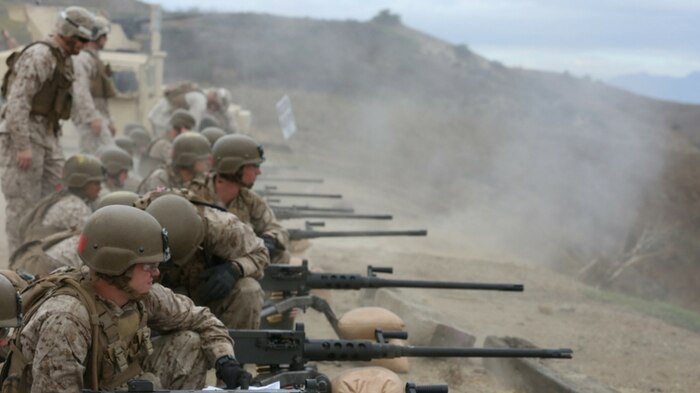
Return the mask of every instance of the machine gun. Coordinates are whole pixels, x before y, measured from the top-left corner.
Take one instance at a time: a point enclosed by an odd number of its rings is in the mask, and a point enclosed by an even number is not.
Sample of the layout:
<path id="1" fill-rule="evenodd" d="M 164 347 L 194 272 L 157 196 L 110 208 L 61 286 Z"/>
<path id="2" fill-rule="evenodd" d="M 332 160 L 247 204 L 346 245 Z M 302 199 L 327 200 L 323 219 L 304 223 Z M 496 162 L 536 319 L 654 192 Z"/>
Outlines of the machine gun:
<path id="1" fill-rule="evenodd" d="M 292 197 L 315 198 L 342 199 L 342 194 L 333 194 L 313 193 L 291 192 L 281 192 L 265 189 L 263 190 L 255 190 L 255 192 L 261 196 L 266 197 Z"/>
<path id="2" fill-rule="evenodd" d="M 357 290 L 365 288 L 380 288 L 384 287 L 403 288 L 478 290 L 484 290 L 518 292 L 524 291 L 524 286 L 520 284 L 504 284 L 434 281 L 391 279 L 377 277 L 377 273 L 393 274 L 393 267 L 381 267 L 367 266 L 367 275 L 348 273 L 319 273 L 311 272 L 308 267 L 308 261 L 304 260 L 301 265 L 273 264 L 268 266 L 260 283 L 262 288 L 272 294 L 261 310 L 262 327 L 279 327 L 290 328 L 294 320 L 288 319 L 275 323 L 275 317 L 296 308 L 304 310 L 310 308 L 323 313 L 339 337 L 338 319 L 326 300 L 310 293 L 312 289 Z"/>
<path id="3" fill-rule="evenodd" d="M 427 230 L 386 230 L 364 231 L 360 230 L 356 231 L 316 231 L 312 229 L 315 227 L 322 227 L 326 224 L 322 222 L 311 222 L 307 221 L 305 224 L 305 229 L 294 229 L 287 228 L 290 240 L 296 240 L 317 238 L 330 237 L 372 237 L 395 236 L 427 236 Z"/>
<path id="4" fill-rule="evenodd" d="M 238 361 L 244 364 L 254 364 L 258 366 L 258 374 L 253 381 L 261 385 L 280 382 L 281 386 L 293 386 L 298 385 L 309 379 L 317 379 L 320 392 L 331 392 L 331 385 L 327 377 L 317 371 L 316 367 L 306 364 L 315 361 L 369 361 L 373 359 L 383 359 L 401 357 L 470 357 L 507 358 L 513 357 L 567 359 L 572 358 L 573 351 L 569 349 L 509 348 L 471 348 L 406 346 L 386 344 L 388 338 L 407 339 L 407 332 L 383 332 L 380 328 L 375 331 L 376 342 L 365 340 L 320 340 L 308 339 L 305 334 L 303 324 L 297 324 L 295 330 L 290 331 L 280 330 L 228 330 L 234 341 L 234 350 Z"/>
<path id="5" fill-rule="evenodd" d="M 339 213 L 353 213 L 356 211 L 352 208 L 333 208 L 315 207 L 307 205 L 270 205 L 271 209 L 277 214 L 279 210 L 280 211 L 311 212 Z M 268 203 L 273 201 L 268 199 Z"/>
<path id="6" fill-rule="evenodd" d="M 306 218 L 325 219 L 359 219 L 382 220 L 392 220 L 394 216 L 387 214 L 366 214 L 344 213 L 317 212 L 309 211 L 287 210 L 279 210 L 273 209 L 274 212 L 277 219 L 282 220 Z"/>
<path id="7" fill-rule="evenodd" d="M 277 177 L 273 177 L 261 176 L 256 179 L 261 181 L 276 182 L 285 182 L 308 183 L 318 183 L 316 184 L 324 183 L 324 179 L 318 178 L 295 178 Z"/>

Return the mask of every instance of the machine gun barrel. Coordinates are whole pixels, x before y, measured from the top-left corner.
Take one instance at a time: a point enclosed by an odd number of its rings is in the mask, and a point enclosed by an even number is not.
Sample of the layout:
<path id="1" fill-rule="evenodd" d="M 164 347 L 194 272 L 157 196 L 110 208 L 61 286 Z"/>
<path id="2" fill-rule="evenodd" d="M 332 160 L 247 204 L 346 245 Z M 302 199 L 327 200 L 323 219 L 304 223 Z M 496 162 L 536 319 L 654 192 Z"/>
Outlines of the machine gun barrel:
<path id="1" fill-rule="evenodd" d="M 316 212 L 339 213 L 353 213 L 356 211 L 352 208 L 332 208 L 314 207 L 306 205 L 289 205 L 285 206 L 281 205 L 271 205 L 272 210 L 277 214 L 279 210 L 280 211 L 308 212 Z"/>
<path id="2" fill-rule="evenodd" d="M 272 182 L 285 182 L 306 183 L 324 183 L 324 179 L 318 178 L 297 178 L 275 177 L 269 177 L 266 176 L 257 178 L 257 180 L 267 181 Z"/>
<path id="3" fill-rule="evenodd" d="M 290 240 L 310 239 L 328 237 L 371 237 L 394 236 L 427 236 L 427 230 L 398 230 L 376 231 L 320 231 L 297 229 L 288 229 L 289 236 Z"/>
<path id="4" fill-rule="evenodd" d="M 280 220 L 304 218 L 336 219 L 361 219 L 384 220 L 389 220 L 393 219 L 393 216 L 388 214 L 353 214 L 333 213 L 287 210 L 278 210 L 274 210 L 276 218 Z"/>
<path id="5" fill-rule="evenodd" d="M 342 194 L 333 194 L 313 193 L 291 192 L 284 192 L 265 190 L 255 190 L 260 195 L 266 197 L 292 197 L 315 198 L 342 199 Z"/>
<path id="6" fill-rule="evenodd" d="M 352 273 L 319 273 L 311 272 L 308 267 L 308 261 L 304 260 L 301 265 L 272 264 L 267 267 L 261 283 L 262 288 L 267 291 L 276 292 L 294 292 L 298 296 L 304 295 L 311 289 L 358 290 L 364 288 L 398 287 L 409 288 L 448 289 L 514 291 L 521 292 L 525 287 L 521 284 L 479 283 L 440 281 L 392 279 L 386 279 L 375 275 L 379 273 L 393 273 L 393 268 L 368 266 L 366 276 Z"/>

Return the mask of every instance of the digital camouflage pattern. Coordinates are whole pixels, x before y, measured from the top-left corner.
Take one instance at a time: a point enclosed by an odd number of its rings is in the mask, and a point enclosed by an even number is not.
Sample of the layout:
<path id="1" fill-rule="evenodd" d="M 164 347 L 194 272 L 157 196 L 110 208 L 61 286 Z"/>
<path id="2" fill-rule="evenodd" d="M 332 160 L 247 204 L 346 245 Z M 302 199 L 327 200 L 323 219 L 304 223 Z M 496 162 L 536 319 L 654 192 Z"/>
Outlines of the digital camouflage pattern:
<path id="1" fill-rule="evenodd" d="M 79 147 L 81 152 L 96 155 L 99 149 L 105 146 L 113 145 L 114 141 L 108 126 L 111 122 L 107 99 L 103 97 L 93 97 L 90 90 L 91 81 L 98 76 L 100 68 L 97 51 L 93 48 L 85 48 L 77 55 L 73 57 L 75 78 L 73 85 L 73 100 L 72 119 L 80 135 Z M 89 125 L 90 122 L 97 119 L 102 120 L 102 129 L 98 136 L 94 134 Z"/>
<path id="2" fill-rule="evenodd" d="M 22 54 L 15 64 L 16 73 L 3 110 L 3 120 L 0 124 L 0 165 L 2 169 L 2 188 L 6 203 L 6 230 L 9 252 L 14 251 L 20 244 L 18 224 L 22 215 L 29 210 L 43 197 L 54 191 L 59 183 L 64 160 L 64 156 L 56 133 L 46 117 L 38 114 L 30 114 L 33 98 L 54 75 L 57 60 L 47 45 L 33 45 Z M 17 151 L 32 148 L 32 163 L 29 169 L 20 169 L 16 160 Z M 71 56 L 66 56 L 66 63 L 71 65 Z"/>
<path id="3" fill-rule="evenodd" d="M 187 189 L 198 195 L 202 192 L 199 191 L 206 187 L 206 178 L 202 175 L 197 174 L 191 181 L 186 181 L 180 177 L 171 166 L 165 166 L 155 170 L 140 183 L 137 192 L 142 195 L 155 190 L 170 189 L 174 190 Z"/>
<path id="4" fill-rule="evenodd" d="M 201 249 L 196 252 L 190 261 L 185 263 L 180 267 L 162 270 L 162 282 L 177 292 L 190 296 L 197 304 L 206 305 L 230 328 L 245 329 L 254 329 L 259 327 L 260 315 L 264 294 L 257 280 L 262 278 L 265 269 L 269 263 L 268 253 L 262 241 L 253 233 L 249 227 L 232 214 L 209 207 L 202 207 L 206 231 Z M 199 290 L 202 283 L 199 275 L 212 263 L 206 258 L 216 258 L 224 263 L 237 263 L 242 269 L 243 277 L 237 281 L 231 293 L 225 298 L 206 304 L 200 303 Z"/>
<path id="5" fill-rule="evenodd" d="M 287 231 L 277 220 L 274 213 L 265 200 L 253 191 L 246 188 L 242 187 L 239 192 L 238 196 L 226 206 L 227 210 L 235 215 L 242 221 L 250 225 L 257 236 L 268 235 L 276 239 L 282 250 L 271 262 L 274 263 L 288 263 L 290 256 L 288 251 L 289 243 L 289 236 Z"/>
<path id="6" fill-rule="evenodd" d="M 92 212 L 91 208 L 83 199 L 73 193 L 68 193 L 47 210 L 42 220 L 42 226 L 49 228 L 57 228 L 61 230 L 66 229 L 82 229 Z"/>
<path id="7" fill-rule="evenodd" d="M 54 262 L 56 267 L 69 267 L 80 268 L 83 264 L 77 252 L 80 235 L 78 234 L 61 241 L 46 250 L 46 255 Z"/>
<path id="8" fill-rule="evenodd" d="M 153 351 L 148 358 L 139 357 L 143 373 L 149 373 L 157 377 L 157 385 L 173 389 L 186 389 L 201 388 L 205 381 L 206 371 L 220 356 L 233 355 L 232 342 L 225 327 L 207 308 L 195 306 L 190 299 L 176 294 L 155 283 L 149 294 L 141 301 L 130 301 L 121 308 L 95 295 L 94 300 L 102 303 L 109 312 L 117 317 L 132 313 L 147 317 L 147 327 L 160 332 L 177 332 L 160 337 L 153 342 Z M 23 356 L 31 365 L 31 391 L 62 392 L 77 392 L 84 388 L 84 375 L 88 362 L 88 355 L 92 341 L 89 316 L 85 307 L 78 298 L 67 295 L 59 295 L 51 298 L 41 305 L 36 313 L 26 324 L 19 337 Z M 108 377 L 113 370 L 110 362 L 105 359 L 99 372 L 100 377 Z M 189 356 L 180 356 L 185 352 Z"/>

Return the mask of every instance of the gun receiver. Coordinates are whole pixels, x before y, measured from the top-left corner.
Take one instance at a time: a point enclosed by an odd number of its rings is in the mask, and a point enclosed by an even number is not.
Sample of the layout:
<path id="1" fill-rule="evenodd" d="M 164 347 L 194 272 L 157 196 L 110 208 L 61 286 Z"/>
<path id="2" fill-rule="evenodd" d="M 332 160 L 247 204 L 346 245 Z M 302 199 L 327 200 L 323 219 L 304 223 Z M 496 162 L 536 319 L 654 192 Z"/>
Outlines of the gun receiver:
<path id="1" fill-rule="evenodd" d="M 307 338 L 302 324 L 297 324 L 294 331 L 276 330 L 228 330 L 233 339 L 237 359 L 243 364 L 256 364 L 263 372 L 255 377 L 254 381 L 264 385 L 281 380 L 284 386 L 293 385 L 296 380 L 302 381 L 307 379 L 324 378 L 314 367 L 307 366 L 307 362 L 322 361 L 368 361 L 374 359 L 381 359 L 401 357 L 472 357 L 507 358 L 517 357 L 534 358 L 571 359 L 574 352 L 570 349 L 507 348 L 470 348 L 405 346 L 388 344 L 384 341 L 389 338 L 407 338 L 406 332 L 383 332 L 377 328 L 375 342 L 367 340 L 316 340 Z"/>

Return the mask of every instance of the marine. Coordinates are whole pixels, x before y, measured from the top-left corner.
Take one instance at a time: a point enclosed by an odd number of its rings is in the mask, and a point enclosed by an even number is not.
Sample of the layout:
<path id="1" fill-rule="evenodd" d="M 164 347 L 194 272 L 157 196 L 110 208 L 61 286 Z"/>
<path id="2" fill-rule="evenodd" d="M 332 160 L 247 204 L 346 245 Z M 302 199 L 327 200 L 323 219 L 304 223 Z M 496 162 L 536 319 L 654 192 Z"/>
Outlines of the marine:
<path id="1" fill-rule="evenodd" d="M 269 252 L 272 263 L 289 263 L 289 236 L 287 231 L 277 220 L 272 210 L 264 199 L 250 189 L 261 172 L 260 165 L 265 161 L 263 148 L 254 140 L 248 136 L 240 134 L 227 135 L 217 140 L 212 150 L 213 158 L 213 167 L 212 174 L 208 179 L 208 190 L 213 196 L 205 195 L 204 198 L 214 198 L 230 212 L 251 226 L 256 235 L 262 238 Z"/>
<path id="2" fill-rule="evenodd" d="M 174 138 L 172 150 L 172 162 L 157 169 L 147 176 L 140 184 L 137 192 L 141 194 L 160 189 L 178 189 L 185 188 L 199 191 L 205 187 L 206 175 L 210 168 L 211 162 L 211 149 L 209 140 L 201 134 L 194 132 L 186 132 Z"/>
<path id="3" fill-rule="evenodd" d="M 260 322 L 260 314 L 264 299 L 264 294 L 258 280 L 262 278 L 265 269 L 269 263 L 268 253 L 263 243 L 252 231 L 249 227 L 232 214 L 202 204 L 196 205 L 181 196 L 171 194 L 158 196 L 154 193 L 135 204 L 140 207 L 147 206 L 146 211 L 156 218 L 161 225 L 168 230 L 172 245 L 172 252 L 173 265 L 163 270 L 161 282 L 166 286 L 193 299 L 197 305 L 209 307 L 224 323 L 227 327 L 234 329 L 258 329 Z"/>
<path id="4" fill-rule="evenodd" d="M 136 191 L 140 180 L 132 177 L 129 172 L 133 169 L 133 159 L 127 152 L 120 148 L 115 146 L 112 146 L 101 149 L 100 154 L 100 158 L 105 169 L 105 178 L 100 196 L 104 196 L 111 192 L 124 190 L 127 191 Z"/>
<path id="5" fill-rule="evenodd" d="M 73 58 L 75 75 L 75 81 L 73 85 L 74 97 L 73 104 L 72 119 L 77 128 L 80 138 L 79 145 L 81 153 L 96 154 L 100 148 L 114 144 L 113 137 L 117 133 L 110 115 L 108 105 L 108 99 L 116 97 L 117 93 L 111 78 L 112 74 L 110 66 L 104 63 L 99 56 L 99 51 L 105 47 L 110 29 L 110 22 L 103 17 L 97 15 L 96 20 L 97 31 L 93 40 L 86 44 L 83 50 Z"/>
<path id="6" fill-rule="evenodd" d="M 6 232 L 9 252 L 14 251 L 21 243 L 18 225 L 21 216 L 30 209 L 42 198 L 54 191 L 60 180 L 64 157 L 59 141 L 61 132 L 60 121 L 70 117 L 72 103 L 73 65 L 71 55 L 77 55 L 87 42 L 93 39 L 95 31 L 95 16 L 82 7 L 68 7 L 60 13 L 53 35 L 45 40 L 37 41 L 10 56 L 8 63 L 9 68 L 3 79 L 2 94 L 6 103 L 1 112 L 0 131 L 0 152 L 1 184 L 6 203 Z"/>
<path id="7" fill-rule="evenodd" d="M 99 159 L 88 155 L 78 154 L 69 158 L 63 172 L 63 183 L 64 189 L 55 192 L 40 200 L 35 207 L 22 217 L 20 224 L 20 234 L 24 242 L 40 239 L 51 234 L 68 229 L 81 229 L 93 211 L 90 206 L 99 196 L 102 183 L 104 179 L 104 169 Z"/>
<path id="8" fill-rule="evenodd" d="M 176 110 L 181 109 L 190 113 L 194 119 L 194 123 L 190 130 L 196 130 L 199 123 L 207 112 L 207 96 L 197 84 L 192 82 L 182 82 L 168 87 L 164 90 L 164 96 L 159 100 L 149 113 L 148 117 L 151 122 L 152 128 L 156 137 L 160 138 L 165 134 L 169 126 L 169 120 Z"/>
<path id="9" fill-rule="evenodd" d="M 151 380 L 156 387 L 168 389 L 197 389 L 204 386 L 207 368 L 213 367 L 228 388 L 247 387 L 251 377 L 235 359 L 232 342 L 225 327 L 207 308 L 195 306 L 192 301 L 154 282 L 160 274 L 160 265 L 169 259 L 167 234 L 153 217 L 136 208 L 116 205 L 104 207 L 91 216 L 82 233 L 78 252 L 86 267 L 80 270 L 57 271 L 23 293 L 23 301 L 29 318 L 13 337 L 13 347 L 2 373 L 2 392 L 79 392 L 83 389 L 106 390 L 123 389 L 127 380 L 136 377 Z M 153 341 L 151 331 L 161 332 Z"/>
<path id="10" fill-rule="evenodd" d="M 139 174 L 145 178 L 154 170 L 164 165 L 169 165 L 171 162 L 171 152 L 174 140 L 181 134 L 193 129 L 195 122 L 194 117 L 187 111 L 183 109 L 178 109 L 173 113 L 168 122 L 169 126 L 164 135 L 154 140 L 147 146 L 145 154 L 142 155 L 139 166 Z"/>

